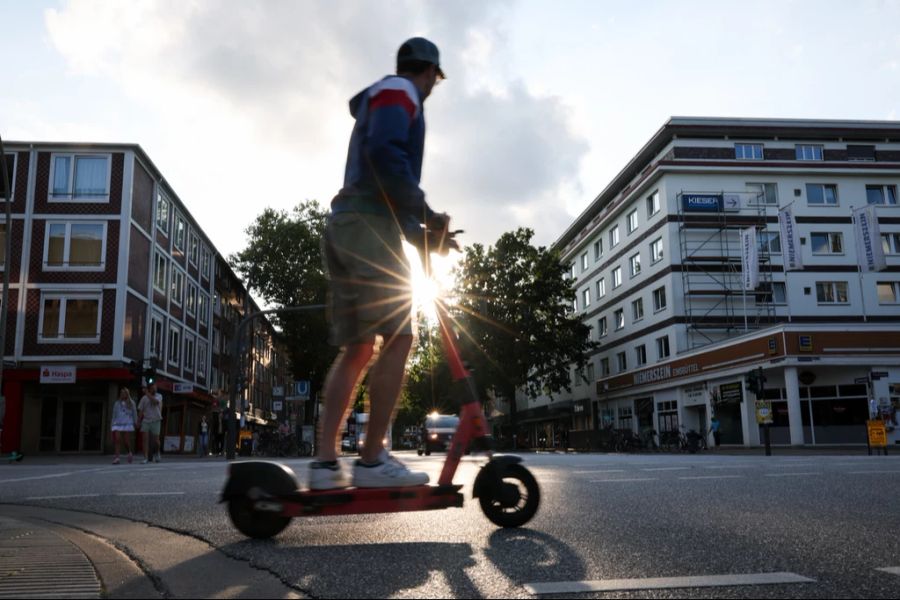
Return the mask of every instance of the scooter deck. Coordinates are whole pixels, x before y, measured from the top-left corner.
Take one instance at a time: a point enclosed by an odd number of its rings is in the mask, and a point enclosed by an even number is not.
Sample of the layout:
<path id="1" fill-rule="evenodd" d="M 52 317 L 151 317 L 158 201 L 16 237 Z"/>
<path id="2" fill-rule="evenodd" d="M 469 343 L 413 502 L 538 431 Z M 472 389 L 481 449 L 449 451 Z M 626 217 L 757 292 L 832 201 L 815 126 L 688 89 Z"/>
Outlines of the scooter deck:
<path id="1" fill-rule="evenodd" d="M 464 495 L 460 492 L 462 485 L 439 486 L 434 484 L 420 486 L 383 488 L 347 488 L 336 490 L 315 491 L 299 490 L 290 494 L 257 502 L 257 508 L 291 517 L 404 512 L 410 511 L 433 510 L 463 506 Z"/>

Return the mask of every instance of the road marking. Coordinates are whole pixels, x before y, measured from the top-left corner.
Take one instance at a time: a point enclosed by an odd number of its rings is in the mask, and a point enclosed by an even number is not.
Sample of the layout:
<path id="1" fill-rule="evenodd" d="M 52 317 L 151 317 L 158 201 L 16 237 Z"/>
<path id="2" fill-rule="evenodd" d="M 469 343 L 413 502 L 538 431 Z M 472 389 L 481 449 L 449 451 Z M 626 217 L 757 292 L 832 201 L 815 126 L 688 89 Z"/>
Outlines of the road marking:
<path id="1" fill-rule="evenodd" d="M 658 481 L 658 478 L 632 478 L 628 479 L 613 479 L 595 480 L 591 480 L 592 483 L 621 482 L 637 482 L 654 481 Z"/>
<path id="2" fill-rule="evenodd" d="M 868 470 L 866 471 L 852 471 L 846 473 L 848 474 L 896 474 L 900 473 L 900 470 Z"/>
<path id="3" fill-rule="evenodd" d="M 72 495 L 64 495 L 46 496 L 30 497 L 26 497 L 25 500 L 40 500 L 63 499 L 82 498 L 86 498 L 99 497 L 101 494 L 76 494 Z"/>
<path id="4" fill-rule="evenodd" d="M 580 474 L 578 475 L 587 474 L 592 474 L 615 473 L 621 473 L 626 471 L 619 469 L 617 470 L 598 470 L 578 471 L 574 471 L 573 474 Z"/>
<path id="5" fill-rule="evenodd" d="M 658 468 L 646 468 L 640 469 L 643 471 L 672 471 L 687 470 L 691 470 L 693 467 L 662 467 Z"/>
<path id="6" fill-rule="evenodd" d="M 741 574 L 676 577 L 598 580 L 592 581 L 534 583 L 525 584 L 526 590 L 530 593 L 539 595 L 636 590 L 737 586 L 790 584 L 799 583 L 815 583 L 816 581 L 793 573 L 781 572 L 779 573 Z"/>
<path id="7" fill-rule="evenodd" d="M 113 495 L 120 496 L 162 496 L 181 495 L 185 495 L 185 492 L 181 491 L 182 492 L 143 492 L 121 493 L 117 493 Z"/>
<path id="8" fill-rule="evenodd" d="M 900 575 L 900 567 L 887 567 L 883 568 L 879 568 L 875 570 L 884 572 L 895 575 Z"/>
<path id="9" fill-rule="evenodd" d="M 764 476 L 771 477 L 791 477 L 798 476 L 817 475 L 821 475 L 821 472 L 796 472 L 792 473 L 785 473 L 767 474 Z"/>
<path id="10" fill-rule="evenodd" d="M 744 478 L 744 476 L 734 475 L 723 475 L 719 476 L 701 476 L 681 477 L 677 479 L 684 480 L 700 480 L 723 479 L 729 479 Z"/>
<path id="11" fill-rule="evenodd" d="M 795 463 L 791 464 L 772 464 L 767 466 L 771 468 L 794 468 L 807 467 L 812 465 L 815 463 Z"/>

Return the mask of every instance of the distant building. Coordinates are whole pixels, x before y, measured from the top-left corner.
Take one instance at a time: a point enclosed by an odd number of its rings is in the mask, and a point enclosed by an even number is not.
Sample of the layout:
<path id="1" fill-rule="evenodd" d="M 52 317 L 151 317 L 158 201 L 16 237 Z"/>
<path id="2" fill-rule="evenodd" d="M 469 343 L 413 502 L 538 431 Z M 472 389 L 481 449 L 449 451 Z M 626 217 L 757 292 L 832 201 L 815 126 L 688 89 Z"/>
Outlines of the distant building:
<path id="1" fill-rule="evenodd" d="M 565 429 L 597 431 L 605 426 L 642 432 L 653 428 L 659 435 L 685 427 L 707 433 L 712 415 L 719 417 L 722 444 L 761 445 L 754 395 L 746 389 L 748 372 L 761 366 L 766 379 L 765 395 L 773 410 L 772 443 L 793 445 L 866 444 L 866 422 L 872 413 L 889 422 L 890 443 L 900 441 L 900 202 L 900 122 L 691 118 L 671 118 L 555 242 L 578 285 L 573 306 L 601 345 L 583 374 L 572 372 L 573 392 L 534 400 L 518 398 L 521 431 L 533 442 Z M 881 235 L 862 251 L 853 210 L 871 206 Z M 744 286 L 742 231 L 755 230 L 756 279 Z M 779 223 L 780 208 L 792 211 L 795 236 L 784 238 Z M 886 260 L 873 271 L 864 270 L 881 249 Z"/>
<path id="2" fill-rule="evenodd" d="M 192 452 L 201 415 L 219 408 L 212 393 L 231 384 L 226 344 L 238 314 L 259 309 L 247 299 L 246 291 L 204 232 L 143 150 L 135 144 L 6 143 L 8 169 L 12 190 L 12 252 L 3 387 L 7 407 L 2 450 L 20 449 L 26 453 L 103 452 L 111 447 L 109 428 L 112 406 L 122 385 L 128 386 L 136 400 L 140 397 L 140 377 L 145 368 L 155 367 L 164 401 L 164 446 L 167 452 Z M 272 386 L 285 381 L 285 359 L 272 326 L 262 320 L 249 344 L 254 350 L 247 393 L 248 415 L 255 421 L 275 424 L 271 404 Z"/>

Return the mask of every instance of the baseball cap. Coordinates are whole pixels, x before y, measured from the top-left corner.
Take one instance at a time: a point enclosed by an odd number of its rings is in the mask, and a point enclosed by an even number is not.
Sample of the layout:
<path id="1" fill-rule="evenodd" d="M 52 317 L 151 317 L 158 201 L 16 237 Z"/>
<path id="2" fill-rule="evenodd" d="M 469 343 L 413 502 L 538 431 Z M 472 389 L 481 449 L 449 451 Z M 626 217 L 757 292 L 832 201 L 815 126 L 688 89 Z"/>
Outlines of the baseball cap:
<path id="1" fill-rule="evenodd" d="M 397 61 L 398 65 L 408 61 L 422 61 L 437 65 L 437 73 L 440 78 L 445 79 L 446 77 L 440 66 L 439 53 L 437 46 L 432 42 L 422 37 L 413 37 L 404 42 L 399 48 L 397 56 Z"/>

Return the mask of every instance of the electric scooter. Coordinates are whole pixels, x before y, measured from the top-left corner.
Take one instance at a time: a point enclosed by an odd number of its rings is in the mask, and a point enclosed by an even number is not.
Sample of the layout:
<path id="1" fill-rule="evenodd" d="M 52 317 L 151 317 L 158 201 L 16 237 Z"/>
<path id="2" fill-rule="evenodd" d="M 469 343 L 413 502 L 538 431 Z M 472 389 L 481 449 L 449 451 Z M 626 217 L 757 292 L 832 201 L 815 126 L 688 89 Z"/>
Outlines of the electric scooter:
<path id="1" fill-rule="evenodd" d="M 456 335 L 450 325 L 450 317 L 445 306 L 437 303 L 438 321 L 453 381 L 453 393 L 461 405 L 460 421 L 453 437 L 437 484 L 403 487 L 375 488 L 348 488 L 319 491 L 301 489 L 295 473 L 285 465 L 267 461 L 248 461 L 230 464 L 229 475 L 219 501 L 226 503 L 231 521 L 240 532 L 251 538 L 266 539 L 275 536 L 287 527 L 292 517 L 305 517 L 434 510 L 463 506 L 462 485 L 452 483 L 463 454 L 468 450 L 486 453 L 488 461 L 480 470 L 474 482 L 472 496 L 477 498 L 486 517 L 499 527 L 510 528 L 524 526 L 536 513 L 540 500 L 540 490 L 535 477 L 521 464 L 522 458 L 512 455 L 495 455 L 474 381 L 459 353 Z M 419 249 L 425 269 L 429 274 L 430 252 L 446 254 L 450 248 L 458 249 L 454 237 L 458 232 L 449 231 L 449 221 L 438 230 L 423 229 L 422 240 L 411 240 Z"/>

